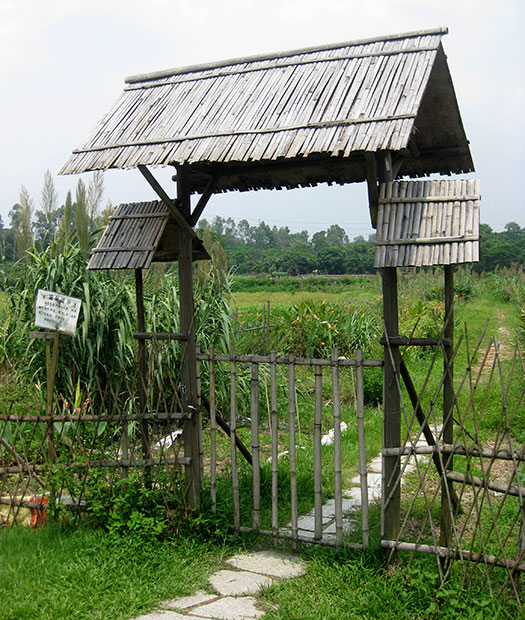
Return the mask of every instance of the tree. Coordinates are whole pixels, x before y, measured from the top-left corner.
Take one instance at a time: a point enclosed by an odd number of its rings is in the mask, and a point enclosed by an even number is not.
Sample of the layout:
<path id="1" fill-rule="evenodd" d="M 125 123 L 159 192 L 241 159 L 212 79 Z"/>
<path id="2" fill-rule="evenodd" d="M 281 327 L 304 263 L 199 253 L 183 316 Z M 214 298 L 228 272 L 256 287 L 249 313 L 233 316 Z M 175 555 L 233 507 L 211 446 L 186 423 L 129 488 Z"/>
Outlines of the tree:
<path id="1" fill-rule="evenodd" d="M 89 182 L 87 192 L 87 212 L 89 220 L 89 226 L 91 230 L 96 225 L 102 201 L 104 190 L 104 180 L 102 171 L 95 171 L 92 176 Z"/>
<path id="2" fill-rule="evenodd" d="M 318 263 L 320 270 L 327 274 L 341 274 L 345 273 L 345 251 L 340 247 L 328 247 L 321 250 L 318 255 Z"/>
<path id="3" fill-rule="evenodd" d="M 75 224 L 79 245 L 82 252 L 87 253 L 89 250 L 89 223 L 90 223 L 88 211 L 87 193 L 85 185 L 80 178 L 77 183 L 74 208 L 75 210 Z"/>
<path id="4" fill-rule="evenodd" d="M 10 213 L 11 219 L 11 224 L 14 231 L 15 241 L 15 249 L 16 257 L 20 260 L 27 261 L 27 256 L 26 252 L 34 245 L 34 240 L 31 225 L 31 220 L 33 212 L 33 202 L 26 188 L 22 185 L 20 191 L 19 200 L 18 204 L 14 206 Z"/>
<path id="5" fill-rule="evenodd" d="M 60 215 L 58 207 L 58 195 L 56 191 L 51 173 L 47 169 L 44 179 L 44 183 L 41 194 L 41 209 L 36 211 L 33 226 L 36 244 L 40 250 L 45 248 L 49 245 L 56 233 Z"/>

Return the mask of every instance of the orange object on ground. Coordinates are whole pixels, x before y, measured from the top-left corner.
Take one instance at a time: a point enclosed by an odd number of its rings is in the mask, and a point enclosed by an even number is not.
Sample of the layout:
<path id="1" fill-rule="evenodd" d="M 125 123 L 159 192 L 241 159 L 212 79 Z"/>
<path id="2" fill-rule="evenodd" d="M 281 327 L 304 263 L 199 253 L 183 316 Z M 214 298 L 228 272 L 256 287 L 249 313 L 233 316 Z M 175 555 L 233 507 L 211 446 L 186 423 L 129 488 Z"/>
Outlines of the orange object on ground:
<path id="1" fill-rule="evenodd" d="M 31 518 L 30 519 L 30 527 L 37 527 L 47 522 L 47 508 L 48 498 L 45 496 L 33 496 L 29 498 L 29 504 L 35 504 L 35 507 L 30 507 Z"/>

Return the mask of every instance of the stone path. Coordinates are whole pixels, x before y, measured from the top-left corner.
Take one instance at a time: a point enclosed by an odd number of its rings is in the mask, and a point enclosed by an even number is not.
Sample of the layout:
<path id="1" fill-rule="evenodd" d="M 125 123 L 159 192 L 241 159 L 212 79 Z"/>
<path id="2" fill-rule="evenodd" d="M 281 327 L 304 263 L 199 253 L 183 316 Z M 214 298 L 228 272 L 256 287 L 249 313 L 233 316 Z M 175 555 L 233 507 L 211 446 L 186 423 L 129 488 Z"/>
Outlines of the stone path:
<path id="1" fill-rule="evenodd" d="M 258 606 L 254 596 L 262 587 L 270 585 L 279 579 L 287 579 L 299 576 L 305 572 L 307 566 L 297 556 L 271 551 L 262 551 L 237 555 L 226 561 L 231 568 L 220 570 L 211 576 L 209 592 L 199 591 L 188 597 L 165 601 L 161 605 L 159 610 L 142 615 L 134 620 L 245 620 L 264 617 L 264 613 Z"/>
<path id="2" fill-rule="evenodd" d="M 280 579 L 289 579 L 302 575 L 306 570 L 306 565 L 298 556 L 272 551 L 261 551 L 247 554 L 239 554 L 226 561 L 230 568 L 219 570 L 209 578 L 210 587 L 208 592 L 200 590 L 191 596 L 165 601 L 161 604 L 160 609 L 135 618 L 137 620 L 246 620 L 263 617 L 264 613 L 258 606 L 254 596 L 262 587 L 270 585 Z M 343 528 L 345 532 L 350 532 L 361 526 L 360 519 L 361 500 L 360 477 L 358 474 L 351 480 L 352 488 L 343 491 Z M 367 465 L 368 498 L 370 503 L 379 501 L 381 497 L 381 478 L 382 458 L 379 454 Z M 330 499 L 323 506 L 323 540 L 335 539 L 335 499 Z M 300 517 L 298 523 L 299 535 L 314 538 L 314 513 L 312 512 Z M 404 469 L 404 475 L 414 471 L 415 467 L 414 457 L 410 457 Z M 417 445 L 427 445 L 422 435 Z M 420 456 L 420 464 L 427 460 Z"/>

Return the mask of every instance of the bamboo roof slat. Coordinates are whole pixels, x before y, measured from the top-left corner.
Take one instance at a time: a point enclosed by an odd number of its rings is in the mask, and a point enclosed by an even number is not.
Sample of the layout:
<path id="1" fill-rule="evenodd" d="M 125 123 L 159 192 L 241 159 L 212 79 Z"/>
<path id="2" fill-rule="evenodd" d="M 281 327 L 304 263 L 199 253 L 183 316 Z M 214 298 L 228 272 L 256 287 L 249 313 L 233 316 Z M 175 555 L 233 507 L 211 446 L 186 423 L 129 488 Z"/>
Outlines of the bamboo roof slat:
<path id="1" fill-rule="evenodd" d="M 208 176 L 200 166 L 220 175 L 216 191 L 305 186 L 327 181 L 341 183 L 364 180 L 363 151 L 407 149 L 415 125 L 421 156 L 407 162 L 404 171 L 411 176 L 420 176 L 434 172 L 446 173 L 472 171 L 473 165 L 441 43 L 445 29 L 403 34 L 194 66 L 128 78 L 124 92 L 80 148 L 75 151 L 61 171 L 66 174 L 98 169 L 189 164 L 192 171 L 192 192 L 204 191 Z M 285 161 L 297 161 L 292 178 L 286 178 L 280 166 Z M 261 162 L 275 162 L 275 171 L 257 172 Z M 348 164 L 334 169 L 330 162 L 335 157 L 348 158 Z M 228 174 L 229 168 L 241 166 L 246 170 L 242 175 Z M 301 169 L 301 162 L 308 160 L 308 169 Z"/>
<path id="2" fill-rule="evenodd" d="M 374 265 L 378 267 L 445 265 L 479 261 L 479 216 L 480 188 L 478 179 L 460 180 L 403 181 L 381 184 L 379 189 L 376 244 Z"/>

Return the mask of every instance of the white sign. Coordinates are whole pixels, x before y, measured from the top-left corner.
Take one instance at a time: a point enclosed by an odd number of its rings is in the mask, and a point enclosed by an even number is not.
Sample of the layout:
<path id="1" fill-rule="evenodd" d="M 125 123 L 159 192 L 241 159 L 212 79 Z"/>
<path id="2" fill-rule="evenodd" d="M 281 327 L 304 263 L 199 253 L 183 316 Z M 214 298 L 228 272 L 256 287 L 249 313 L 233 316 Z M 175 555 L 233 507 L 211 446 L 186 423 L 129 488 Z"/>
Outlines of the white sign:
<path id="1" fill-rule="evenodd" d="M 81 300 L 61 294 L 38 289 L 35 314 L 35 326 L 45 329 L 55 330 L 72 336 L 74 335 L 81 305 Z"/>

